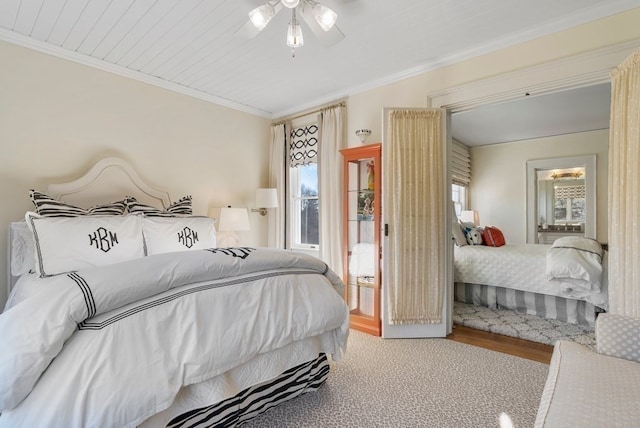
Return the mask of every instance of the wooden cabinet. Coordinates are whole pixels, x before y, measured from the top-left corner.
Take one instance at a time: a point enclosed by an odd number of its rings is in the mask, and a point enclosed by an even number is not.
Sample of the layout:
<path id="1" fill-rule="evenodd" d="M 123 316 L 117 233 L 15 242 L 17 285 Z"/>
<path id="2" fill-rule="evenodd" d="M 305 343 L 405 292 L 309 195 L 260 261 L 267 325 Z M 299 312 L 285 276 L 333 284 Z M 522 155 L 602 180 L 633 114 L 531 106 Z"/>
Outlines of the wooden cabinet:
<path id="1" fill-rule="evenodd" d="M 378 143 L 341 150 L 344 164 L 343 205 L 343 264 L 344 268 L 343 279 L 346 286 L 345 298 L 350 309 L 350 327 L 370 334 L 381 336 L 380 306 L 381 286 L 380 264 L 381 260 L 381 242 L 380 238 L 381 224 L 381 144 Z"/>

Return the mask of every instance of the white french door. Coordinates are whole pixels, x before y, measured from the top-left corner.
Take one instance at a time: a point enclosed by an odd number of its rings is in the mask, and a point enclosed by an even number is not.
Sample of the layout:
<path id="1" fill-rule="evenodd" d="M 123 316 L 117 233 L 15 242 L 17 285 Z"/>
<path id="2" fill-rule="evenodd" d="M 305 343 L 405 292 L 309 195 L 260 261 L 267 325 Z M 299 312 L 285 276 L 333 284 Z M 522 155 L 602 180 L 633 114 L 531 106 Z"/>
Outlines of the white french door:
<path id="1" fill-rule="evenodd" d="M 383 113 L 382 176 L 382 276 L 382 337 L 389 338 L 445 337 L 452 329 L 452 264 L 451 217 L 450 144 L 450 118 L 445 109 L 418 109 L 384 108 Z M 392 130 L 392 116 L 397 116 L 399 111 L 410 113 L 415 112 L 434 113 L 439 112 L 439 118 L 432 121 L 438 126 L 427 130 L 439 136 L 438 147 L 430 147 L 428 152 L 423 151 L 421 137 L 403 136 Z M 410 198 L 419 197 L 420 189 L 427 189 L 432 203 L 404 204 Z M 431 159 L 419 158 L 412 153 L 421 153 Z M 402 155 L 403 150 L 410 150 L 413 155 Z M 420 263 L 422 259 L 427 260 L 423 267 Z M 421 134 L 424 128 L 416 130 Z M 437 188 L 423 187 L 433 185 Z"/>

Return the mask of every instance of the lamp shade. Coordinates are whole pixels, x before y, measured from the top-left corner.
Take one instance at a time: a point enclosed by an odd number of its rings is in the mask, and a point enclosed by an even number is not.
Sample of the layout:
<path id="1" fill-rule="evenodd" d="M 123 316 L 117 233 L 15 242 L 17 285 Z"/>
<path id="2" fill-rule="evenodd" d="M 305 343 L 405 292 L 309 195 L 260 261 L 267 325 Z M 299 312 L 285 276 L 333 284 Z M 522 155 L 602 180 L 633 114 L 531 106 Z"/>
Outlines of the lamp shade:
<path id="1" fill-rule="evenodd" d="M 275 8 L 269 3 L 258 7 L 249 12 L 249 16 L 250 20 L 256 29 L 259 31 L 263 30 L 270 21 L 275 15 Z"/>
<path id="2" fill-rule="evenodd" d="M 304 43 L 301 26 L 295 20 L 289 23 L 287 36 L 287 46 L 294 48 L 303 46 Z"/>
<path id="3" fill-rule="evenodd" d="M 474 210 L 464 210 L 461 212 L 460 219 L 461 221 L 467 223 L 472 223 L 475 225 L 479 225 L 479 216 L 478 211 Z"/>
<path id="4" fill-rule="evenodd" d="M 274 208 L 278 207 L 278 203 L 277 190 L 274 188 L 260 188 L 256 190 L 256 198 L 255 203 L 256 207 L 261 208 Z"/>
<path id="5" fill-rule="evenodd" d="M 250 227 L 247 209 L 245 208 L 234 208 L 229 207 L 225 208 L 221 208 L 220 212 L 219 231 L 246 231 L 250 230 Z"/>
<path id="6" fill-rule="evenodd" d="M 327 7 L 317 2 L 312 9 L 314 17 L 316 21 L 324 31 L 328 31 L 332 28 L 335 23 L 337 19 L 337 15 L 334 11 Z"/>

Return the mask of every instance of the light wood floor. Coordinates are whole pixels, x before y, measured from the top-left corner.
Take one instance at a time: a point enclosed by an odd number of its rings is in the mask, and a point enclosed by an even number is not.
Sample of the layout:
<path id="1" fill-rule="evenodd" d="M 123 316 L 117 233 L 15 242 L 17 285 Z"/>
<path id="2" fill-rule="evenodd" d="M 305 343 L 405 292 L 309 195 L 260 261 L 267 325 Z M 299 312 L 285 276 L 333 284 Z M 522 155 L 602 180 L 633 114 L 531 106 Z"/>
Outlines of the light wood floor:
<path id="1" fill-rule="evenodd" d="M 453 332 L 446 338 L 451 340 L 476 346 L 544 363 L 549 364 L 551 357 L 553 347 L 549 345 L 539 343 L 474 329 L 459 325 L 454 325 Z"/>

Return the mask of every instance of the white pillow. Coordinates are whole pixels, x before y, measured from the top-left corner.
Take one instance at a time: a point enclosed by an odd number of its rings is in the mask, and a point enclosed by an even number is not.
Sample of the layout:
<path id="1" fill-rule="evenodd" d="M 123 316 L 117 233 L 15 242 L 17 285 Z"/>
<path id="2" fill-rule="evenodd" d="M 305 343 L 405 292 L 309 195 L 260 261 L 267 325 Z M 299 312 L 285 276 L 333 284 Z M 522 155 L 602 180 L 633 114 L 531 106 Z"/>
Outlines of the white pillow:
<path id="1" fill-rule="evenodd" d="M 468 245 L 483 245 L 482 228 L 475 226 L 475 224 L 467 222 L 461 222 L 462 227 L 464 230 L 465 237 Z"/>
<path id="2" fill-rule="evenodd" d="M 452 234 L 456 245 L 460 246 L 464 246 L 469 245 L 466 239 L 466 235 L 464 230 L 464 226 L 456 220 L 456 221 L 452 223 Z"/>
<path id="3" fill-rule="evenodd" d="M 57 217 L 42 217 L 32 212 L 27 212 L 25 216 L 26 222 L 33 234 L 35 245 L 36 273 L 42 277 L 98 266 L 102 266 L 138 258 L 145 256 L 141 216 L 137 215 L 113 216 L 86 216 L 69 218 Z"/>
<path id="4" fill-rule="evenodd" d="M 35 246 L 32 233 L 24 220 L 19 222 L 13 222 L 10 224 L 11 234 L 11 252 L 10 269 L 13 276 L 20 276 L 31 271 L 35 272 Z"/>
<path id="5" fill-rule="evenodd" d="M 562 237 L 555 240 L 547 252 L 546 261 L 546 276 L 551 281 L 558 281 L 564 291 L 576 290 L 581 291 L 600 291 L 603 272 L 603 258 L 604 254 L 601 244 L 595 240 L 582 237 Z"/>
<path id="6" fill-rule="evenodd" d="M 143 232 L 148 256 L 149 255 L 171 252 L 212 248 L 216 248 L 216 241 L 215 220 L 207 217 L 144 217 L 142 221 Z"/>

